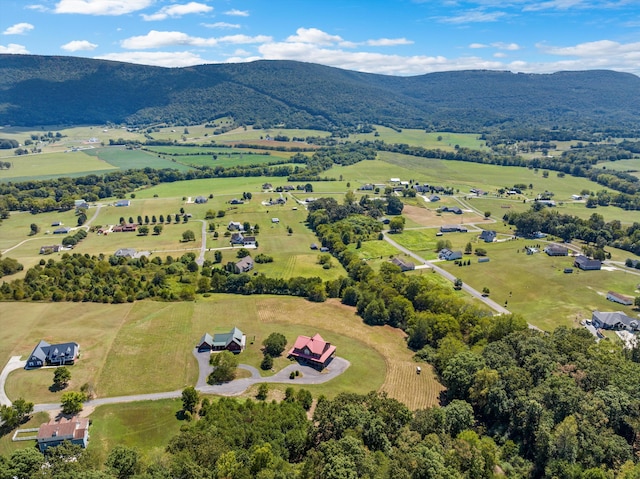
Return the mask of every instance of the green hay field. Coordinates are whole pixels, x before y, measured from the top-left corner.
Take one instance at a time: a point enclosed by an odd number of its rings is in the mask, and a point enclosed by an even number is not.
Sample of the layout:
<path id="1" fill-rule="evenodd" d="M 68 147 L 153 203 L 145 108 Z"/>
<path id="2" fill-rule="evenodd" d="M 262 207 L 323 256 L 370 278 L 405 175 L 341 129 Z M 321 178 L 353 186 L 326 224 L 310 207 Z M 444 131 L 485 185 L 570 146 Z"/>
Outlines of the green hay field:
<path id="1" fill-rule="evenodd" d="M 413 146 L 420 146 L 430 149 L 441 149 L 447 151 L 453 151 L 456 145 L 467 148 L 476 149 L 485 149 L 486 145 L 484 140 L 480 140 L 478 134 L 469 134 L 442 132 L 427 132 L 417 129 L 403 129 L 399 132 L 387 127 L 376 125 L 375 128 L 376 132 L 364 134 L 350 134 L 349 139 L 353 141 L 364 140 L 373 141 L 380 140 L 390 144 L 396 143 L 401 144 L 407 144 Z"/>
<path id="2" fill-rule="evenodd" d="M 0 180 L 9 181 L 22 181 L 18 178 L 29 179 L 40 179 L 64 176 L 95 173 L 113 170 L 116 166 L 104 162 L 89 153 L 94 150 L 86 150 L 84 151 L 34 154 L 15 156 L 3 160 L 12 162 L 12 168 L 0 170 Z"/>
<path id="3" fill-rule="evenodd" d="M 291 345 L 297 335 L 318 333 L 338 347 L 338 354 L 351 362 L 351 367 L 342 375 L 326 384 L 309 387 L 315 395 L 322 394 L 332 397 L 341 392 L 364 393 L 371 390 L 383 390 L 414 408 L 435 404 L 441 387 L 430 374 L 423 374 L 411 387 L 411 395 L 400 386 L 393 386 L 399 377 L 416 377 L 411 352 L 406 348 L 403 332 L 392 328 L 373 328 L 365 325 L 351 307 L 346 307 L 334 300 L 319 304 L 298 298 L 262 296 L 212 295 L 194 302 L 166 303 L 147 301 L 123 305 L 57 303 L 53 304 L 5 303 L 3 308 L 0 357 L 6 360 L 12 355 L 27 356 L 40 338 L 50 342 L 76 340 L 81 346 L 81 359 L 71 368 L 72 380 L 68 389 L 76 390 L 84 383 L 90 383 L 99 397 L 178 390 L 196 382 L 197 365 L 192 353 L 194 345 L 204 332 L 225 332 L 235 325 L 247 334 L 247 350 L 240 355 L 241 362 L 258 367 L 262 357 L 261 342 L 273 331 L 284 333 Z M 24 397 L 35 402 L 57 402 L 61 393 L 48 390 L 52 383 L 53 369 L 47 368 L 33 371 L 17 370 L 10 375 L 6 387 L 9 398 Z M 277 358 L 274 366 L 278 369 L 290 363 L 286 358 Z M 21 321 L 10 320 L 19 316 Z"/>
<path id="4" fill-rule="evenodd" d="M 170 168 L 182 171 L 188 171 L 190 167 L 177 162 L 161 158 L 151 153 L 137 149 L 133 150 L 126 149 L 125 147 L 109 147 L 105 148 L 99 148 L 91 150 L 87 150 L 87 154 L 94 156 L 99 159 L 122 170 L 133 169 L 152 168 L 157 169 Z"/>

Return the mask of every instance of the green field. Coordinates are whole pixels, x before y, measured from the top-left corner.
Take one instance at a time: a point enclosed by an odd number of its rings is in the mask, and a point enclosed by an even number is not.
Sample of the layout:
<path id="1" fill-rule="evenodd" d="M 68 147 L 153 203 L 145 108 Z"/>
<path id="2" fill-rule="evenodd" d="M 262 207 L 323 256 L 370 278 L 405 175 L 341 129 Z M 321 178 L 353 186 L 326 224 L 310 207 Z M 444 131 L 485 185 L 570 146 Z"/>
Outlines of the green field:
<path id="1" fill-rule="evenodd" d="M 99 172 L 106 172 L 115 169 L 114 165 L 107 163 L 91 155 L 95 150 L 83 150 L 85 151 L 34 154 L 14 156 L 4 160 L 12 163 L 12 168 L 0 170 L 0 181 L 20 181 L 28 179 L 40 179 L 70 175 L 80 176 L 80 174 L 87 174 Z"/>
<path id="2" fill-rule="evenodd" d="M 573 259 L 569 257 L 550 257 L 543 253 L 528 255 L 524 253 L 525 245 L 539 244 L 538 242 L 521 239 L 489 244 L 479 243 L 473 247 L 479 246 L 487 250 L 490 263 L 478 263 L 476 256 L 470 256 L 471 266 L 458 267 L 451 262 L 442 262 L 438 264 L 478 290 L 488 287 L 491 292 L 490 297 L 499 303 L 507 302 L 508 310 L 522 315 L 529 322 L 546 330 L 551 330 L 561 325 L 577 326 L 580 319 L 591 318 L 591 310 L 611 311 L 622 310 L 632 316 L 636 316 L 630 307 L 612 303 L 606 300 L 607 291 L 612 290 L 632 297 L 638 295 L 636 288 L 640 280 L 638 275 L 604 269 L 600 271 L 582 271 L 576 268 L 572 274 L 563 274 L 563 268 L 572 267 Z"/>
<path id="3" fill-rule="evenodd" d="M 87 150 L 87 154 L 97 157 L 98 159 L 123 170 L 132 169 L 152 168 L 157 169 L 170 168 L 182 171 L 187 171 L 191 168 L 187 166 L 167 159 L 159 158 L 158 156 L 148 152 L 136 149 L 132 150 L 117 146 L 117 147 L 98 148 L 93 150 Z"/>
<path id="4" fill-rule="evenodd" d="M 445 132 L 427 132 L 417 129 L 403 129 L 399 132 L 387 127 L 376 125 L 374 133 L 360 134 L 350 134 L 349 139 L 355 141 L 364 140 L 373 141 L 380 140 L 390 144 L 396 143 L 414 146 L 420 146 L 430 149 L 441 149 L 447 151 L 453 151 L 456 146 L 474 149 L 486 149 L 485 141 L 479 138 L 480 135 L 474 134 L 453 133 Z"/>
<path id="5" fill-rule="evenodd" d="M 0 358 L 8 359 L 12 355 L 27 356 L 41 338 L 50 341 L 78 341 L 82 356 L 71 369 L 72 379 L 68 389 L 77 390 L 83 383 L 90 383 L 99 397 L 178 390 L 196 382 L 197 366 L 191 350 L 204 332 L 226 332 L 236 325 L 247 334 L 247 348 L 240 357 L 241 362 L 258 367 L 262 358 L 261 343 L 272 331 L 284 333 L 290 343 L 300 334 L 311 335 L 317 332 L 338 347 L 338 354 L 351 362 L 351 366 L 344 374 L 328 383 L 309 387 L 315 395 L 322 394 L 332 397 L 341 392 L 364 393 L 371 390 L 384 390 L 394 397 L 402 398 L 410 407 L 424 407 L 436 402 L 440 387 L 431 375 L 424 375 L 414 387 L 422 388 L 417 396 L 406 398 L 406 391 L 391 386 L 399 379 L 389 374 L 390 369 L 397 370 L 401 378 L 415 373 L 412 363 L 412 354 L 407 348 L 401 331 L 386 327 L 374 328 L 367 326 L 354 314 L 354 310 L 335 301 L 318 304 L 292 297 L 212 295 L 194 302 L 166 303 L 146 301 L 123 305 L 56 303 L 5 303 L 3 307 Z M 24 397 L 37 403 L 58 401 L 61 393 L 49 391 L 53 375 L 52 368 L 31 371 L 17 370 L 10 375 L 5 388 L 10 398 Z M 276 358 L 276 370 L 290 363 L 287 358 Z M 11 321 L 19 315 L 22 321 Z"/>

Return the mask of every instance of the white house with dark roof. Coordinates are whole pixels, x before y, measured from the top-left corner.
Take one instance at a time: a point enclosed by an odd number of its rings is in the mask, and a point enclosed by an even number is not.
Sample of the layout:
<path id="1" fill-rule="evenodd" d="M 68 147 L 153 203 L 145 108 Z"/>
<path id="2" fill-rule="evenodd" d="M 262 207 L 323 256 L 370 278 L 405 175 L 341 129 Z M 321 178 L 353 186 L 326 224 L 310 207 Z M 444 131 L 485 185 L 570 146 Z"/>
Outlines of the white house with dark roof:
<path id="1" fill-rule="evenodd" d="M 228 350 L 235 353 L 240 353 L 246 348 L 246 335 L 235 326 L 229 333 L 222 333 L 211 335 L 207 333 L 204 334 L 196 346 L 199 351 L 219 351 Z"/>
<path id="2" fill-rule="evenodd" d="M 42 339 L 36 346 L 30 355 L 26 362 L 25 369 L 32 369 L 47 366 L 53 366 L 70 365 L 74 364 L 79 354 L 79 345 L 74 342 L 55 344 L 51 345 Z"/>
<path id="3" fill-rule="evenodd" d="M 600 329 L 615 330 L 619 330 L 640 331 L 640 319 L 627 316 L 625 313 L 619 311 L 613 312 L 607 312 L 593 311 L 592 316 L 592 322 L 593 326 Z"/>

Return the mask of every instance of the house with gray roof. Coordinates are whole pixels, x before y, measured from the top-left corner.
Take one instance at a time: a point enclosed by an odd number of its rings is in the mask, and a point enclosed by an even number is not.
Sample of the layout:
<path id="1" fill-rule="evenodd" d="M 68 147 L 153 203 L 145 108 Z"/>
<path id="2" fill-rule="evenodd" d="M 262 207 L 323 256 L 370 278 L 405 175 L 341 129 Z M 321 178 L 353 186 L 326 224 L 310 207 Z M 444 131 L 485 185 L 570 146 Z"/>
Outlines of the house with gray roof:
<path id="1" fill-rule="evenodd" d="M 456 260 L 461 259 L 463 255 L 461 251 L 453 251 L 446 248 L 442 249 L 439 253 L 439 258 L 448 261 Z"/>
<path id="2" fill-rule="evenodd" d="M 601 270 L 601 261 L 591 259 L 583 255 L 578 255 L 574 261 L 574 266 L 575 266 L 583 270 Z"/>
<path id="3" fill-rule="evenodd" d="M 593 326 L 600 329 L 613 330 L 628 330 L 634 332 L 640 331 L 640 319 L 627 316 L 625 313 L 619 311 L 613 312 L 607 312 L 593 311 L 592 316 L 592 322 Z"/>
<path id="4" fill-rule="evenodd" d="M 220 351 L 227 350 L 237 354 L 243 351 L 246 346 L 246 335 L 235 326 L 229 333 L 220 333 L 212 335 L 205 333 L 197 345 L 198 351 Z"/>
<path id="5" fill-rule="evenodd" d="M 494 241 L 495 240 L 497 235 L 496 231 L 490 230 L 485 230 L 480 234 L 479 239 L 485 241 L 486 243 L 490 243 Z"/>
<path id="6" fill-rule="evenodd" d="M 404 258 L 394 257 L 390 262 L 395 265 L 400 267 L 401 271 L 403 272 L 413 270 L 415 270 L 415 264 L 412 262 L 402 259 Z"/>
<path id="7" fill-rule="evenodd" d="M 246 273 L 253 269 L 254 265 L 254 261 L 251 256 L 247 256 L 234 263 L 234 273 L 238 274 L 242 273 Z"/>
<path id="8" fill-rule="evenodd" d="M 552 256 L 567 256 L 568 254 L 568 248 L 565 247 L 557 244 L 551 244 L 547 246 L 543 250 L 547 255 Z"/>
<path id="9" fill-rule="evenodd" d="M 79 354 L 79 345 L 74 342 L 55 344 L 51 345 L 42 339 L 36 346 L 26 362 L 25 369 L 31 369 L 46 366 L 53 366 L 70 365 L 74 364 Z"/>

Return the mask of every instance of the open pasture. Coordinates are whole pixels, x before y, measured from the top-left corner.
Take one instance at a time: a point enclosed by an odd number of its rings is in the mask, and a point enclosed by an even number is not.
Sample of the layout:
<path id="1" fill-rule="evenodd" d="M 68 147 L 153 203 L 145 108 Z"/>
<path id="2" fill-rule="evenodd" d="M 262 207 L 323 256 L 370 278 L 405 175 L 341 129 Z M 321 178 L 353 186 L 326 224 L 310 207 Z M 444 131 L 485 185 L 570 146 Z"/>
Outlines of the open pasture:
<path id="1" fill-rule="evenodd" d="M 0 170 L 0 181 L 23 181 L 29 179 L 42 179 L 72 175 L 77 176 L 93 173 L 104 173 L 117 167 L 105 162 L 87 153 L 93 150 L 82 150 L 84 151 L 32 154 L 6 157 L 2 160 L 12 162 L 12 168 Z"/>
<path id="2" fill-rule="evenodd" d="M 486 149 L 485 141 L 480 139 L 478 134 L 451 133 L 449 132 L 426 132 L 420 129 L 403 129 L 399 132 L 385 126 L 375 125 L 375 132 L 369 133 L 351 134 L 348 139 L 353 141 L 364 140 L 373 141 L 380 140 L 390 144 L 396 143 L 414 146 L 420 146 L 430 149 L 439 149 L 447 151 L 453 151 L 456 146 L 474 149 Z"/>
<path id="3" fill-rule="evenodd" d="M 291 345 L 297 335 L 318 333 L 338 347 L 338 354 L 351 362 L 351 366 L 344 374 L 327 384 L 310 387 L 314 394 L 324 394 L 331 397 L 345 391 L 364 393 L 370 390 L 385 390 L 393 397 L 402 398 L 412 408 L 423 407 L 434 404 L 441 387 L 428 370 L 416 378 L 411 352 L 406 347 L 402 331 L 387 327 L 367 327 L 350 307 L 345 307 L 335 300 L 320 304 L 298 298 L 265 296 L 214 295 L 194 302 L 166 303 L 147 301 L 118 305 L 58 303 L 54 304 L 5 303 L 2 317 L 2 356 L 5 360 L 12 355 L 27 356 L 40 338 L 51 341 L 77 341 L 81 348 L 81 359 L 71 368 L 72 380 L 69 389 L 76 390 L 86 382 L 91 383 L 99 397 L 177 390 L 196 382 L 197 365 L 192 353 L 193 347 L 204 332 L 225 332 L 237 325 L 247 336 L 247 350 L 240 355 L 241 362 L 258 367 L 262 358 L 261 343 L 272 331 L 283 332 Z M 61 393 L 48 391 L 53 378 L 52 368 L 32 371 L 19 370 L 11 374 L 7 383 L 7 392 L 11 398 L 22 396 L 35 402 L 55 402 Z M 421 394 L 405 398 L 406 392 L 393 386 L 397 380 L 387 375 L 391 369 L 403 372 L 420 384 Z M 290 363 L 286 358 L 277 358 L 277 369 Z M 409 367 L 414 376 L 408 375 Z"/>
<path id="4" fill-rule="evenodd" d="M 479 246 L 487 250 L 490 261 L 486 263 L 477 263 L 477 256 L 464 256 L 471 260 L 471 265 L 460 267 L 450 262 L 442 262 L 438 264 L 479 291 L 488 286 L 491 298 L 500 303 L 507 302 L 507 308 L 511 311 L 522 315 L 528 322 L 546 330 L 551 330 L 561 325 L 570 326 L 577 326 L 580 319 L 591 318 L 591 310 L 612 311 L 621 310 L 632 316 L 636 316 L 630 307 L 606 301 L 606 293 L 611 290 L 630 296 L 637 295 L 636 289 L 640 276 L 606 269 L 599 271 L 583 271 L 573 267 L 573 257 L 550 257 L 543 253 L 525 255 L 524 246 L 540 244 L 542 249 L 546 245 L 536 240 L 517 239 L 493 244 L 479 243 L 473 247 Z M 570 266 L 575 271 L 569 275 L 562 271 Z"/>
<path id="5" fill-rule="evenodd" d="M 434 203 L 426 203 L 427 207 L 423 208 L 407 205 L 403 207 L 402 215 L 407 219 L 406 228 L 417 226 L 431 227 L 438 228 L 443 225 L 454 224 L 460 224 L 479 223 L 484 221 L 484 217 L 479 215 L 475 212 L 467 209 L 452 198 L 446 198 L 445 201 L 441 201 Z M 464 213 L 458 214 L 448 212 L 437 213 L 437 209 L 441 208 L 446 205 L 451 206 L 457 206 L 461 208 Z"/>
<path id="6" fill-rule="evenodd" d="M 156 155 L 139 149 L 127 149 L 121 146 L 114 146 L 112 147 L 98 148 L 86 151 L 90 156 L 94 156 L 99 159 L 122 170 L 133 169 L 152 168 L 157 169 L 170 168 L 182 171 L 187 171 L 192 168 L 169 159 L 160 158 Z"/>

